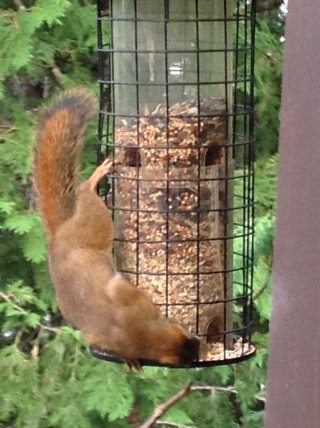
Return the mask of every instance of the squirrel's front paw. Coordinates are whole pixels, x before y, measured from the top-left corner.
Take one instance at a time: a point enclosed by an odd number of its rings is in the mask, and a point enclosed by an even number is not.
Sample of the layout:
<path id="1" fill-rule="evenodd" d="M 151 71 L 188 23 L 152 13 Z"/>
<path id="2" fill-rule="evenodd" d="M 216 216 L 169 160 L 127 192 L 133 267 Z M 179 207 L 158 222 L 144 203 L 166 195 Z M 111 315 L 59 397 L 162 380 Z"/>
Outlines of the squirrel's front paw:
<path id="1" fill-rule="evenodd" d="M 116 171 L 116 167 L 119 165 L 121 165 L 121 162 L 119 162 L 116 160 L 111 160 L 108 158 L 104 160 L 100 166 L 98 166 L 97 171 L 98 169 L 101 175 L 101 179 L 104 176 L 113 172 Z"/>

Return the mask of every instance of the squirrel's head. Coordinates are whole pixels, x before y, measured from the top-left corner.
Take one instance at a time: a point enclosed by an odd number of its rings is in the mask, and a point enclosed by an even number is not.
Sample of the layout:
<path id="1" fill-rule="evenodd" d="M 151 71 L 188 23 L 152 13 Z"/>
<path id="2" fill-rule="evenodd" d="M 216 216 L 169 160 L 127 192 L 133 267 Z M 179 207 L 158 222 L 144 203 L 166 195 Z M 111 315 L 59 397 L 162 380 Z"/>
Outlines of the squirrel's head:
<path id="1" fill-rule="evenodd" d="M 199 356 L 200 344 L 199 340 L 195 337 L 186 333 L 179 325 L 173 323 L 169 323 L 169 325 L 166 338 L 162 342 L 159 347 L 160 352 L 159 354 L 158 361 L 162 364 L 169 365 L 182 366 L 186 366 L 190 365 L 194 362 L 198 361 Z"/>

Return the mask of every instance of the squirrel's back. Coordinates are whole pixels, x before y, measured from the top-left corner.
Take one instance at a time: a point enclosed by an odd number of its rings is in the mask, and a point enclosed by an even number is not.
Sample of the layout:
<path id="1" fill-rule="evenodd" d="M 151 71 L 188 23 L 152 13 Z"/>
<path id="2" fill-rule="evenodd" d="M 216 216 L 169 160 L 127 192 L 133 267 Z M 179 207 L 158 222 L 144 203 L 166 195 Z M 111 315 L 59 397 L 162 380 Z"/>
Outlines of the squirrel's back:
<path id="1" fill-rule="evenodd" d="M 79 157 L 81 152 L 83 136 L 89 120 L 96 112 L 96 100 L 88 90 L 78 88 L 66 91 L 41 113 L 38 122 L 37 138 L 38 142 L 35 157 L 33 176 L 36 190 L 39 209 L 49 237 L 53 236 L 59 226 L 74 214 L 76 199 L 76 188 L 78 184 Z"/>

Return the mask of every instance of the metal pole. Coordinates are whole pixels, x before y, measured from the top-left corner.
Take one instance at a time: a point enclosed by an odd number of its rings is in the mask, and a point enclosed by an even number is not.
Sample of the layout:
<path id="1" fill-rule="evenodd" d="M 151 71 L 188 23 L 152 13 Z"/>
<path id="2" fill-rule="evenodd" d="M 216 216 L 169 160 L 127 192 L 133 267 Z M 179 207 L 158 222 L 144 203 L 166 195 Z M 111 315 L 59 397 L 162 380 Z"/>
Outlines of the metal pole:
<path id="1" fill-rule="evenodd" d="M 286 41 L 280 139 L 280 163 L 276 236 L 275 240 L 273 306 L 272 312 L 266 417 L 266 428 L 320 428 L 320 422 L 320 0 L 301 1 L 297 0 L 290 0 L 286 29 Z"/>

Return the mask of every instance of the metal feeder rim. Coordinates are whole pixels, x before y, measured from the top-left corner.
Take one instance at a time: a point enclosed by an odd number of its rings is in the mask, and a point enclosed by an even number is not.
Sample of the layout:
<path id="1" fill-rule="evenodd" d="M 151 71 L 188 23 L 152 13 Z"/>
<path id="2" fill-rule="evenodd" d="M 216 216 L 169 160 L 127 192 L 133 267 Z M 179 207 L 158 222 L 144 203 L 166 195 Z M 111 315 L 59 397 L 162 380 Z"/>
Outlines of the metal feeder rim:
<path id="1" fill-rule="evenodd" d="M 159 367 L 175 369 L 182 369 L 199 368 L 216 366 L 233 364 L 242 362 L 256 355 L 256 348 L 252 342 L 250 342 L 251 350 L 245 354 L 239 357 L 222 359 L 223 360 L 210 360 L 196 361 L 189 365 L 176 365 L 162 364 L 152 360 L 142 359 L 139 360 L 141 366 Z M 94 357 L 108 362 L 120 363 L 124 364 L 123 360 L 110 354 L 107 352 L 97 348 L 90 347 L 90 352 Z"/>

